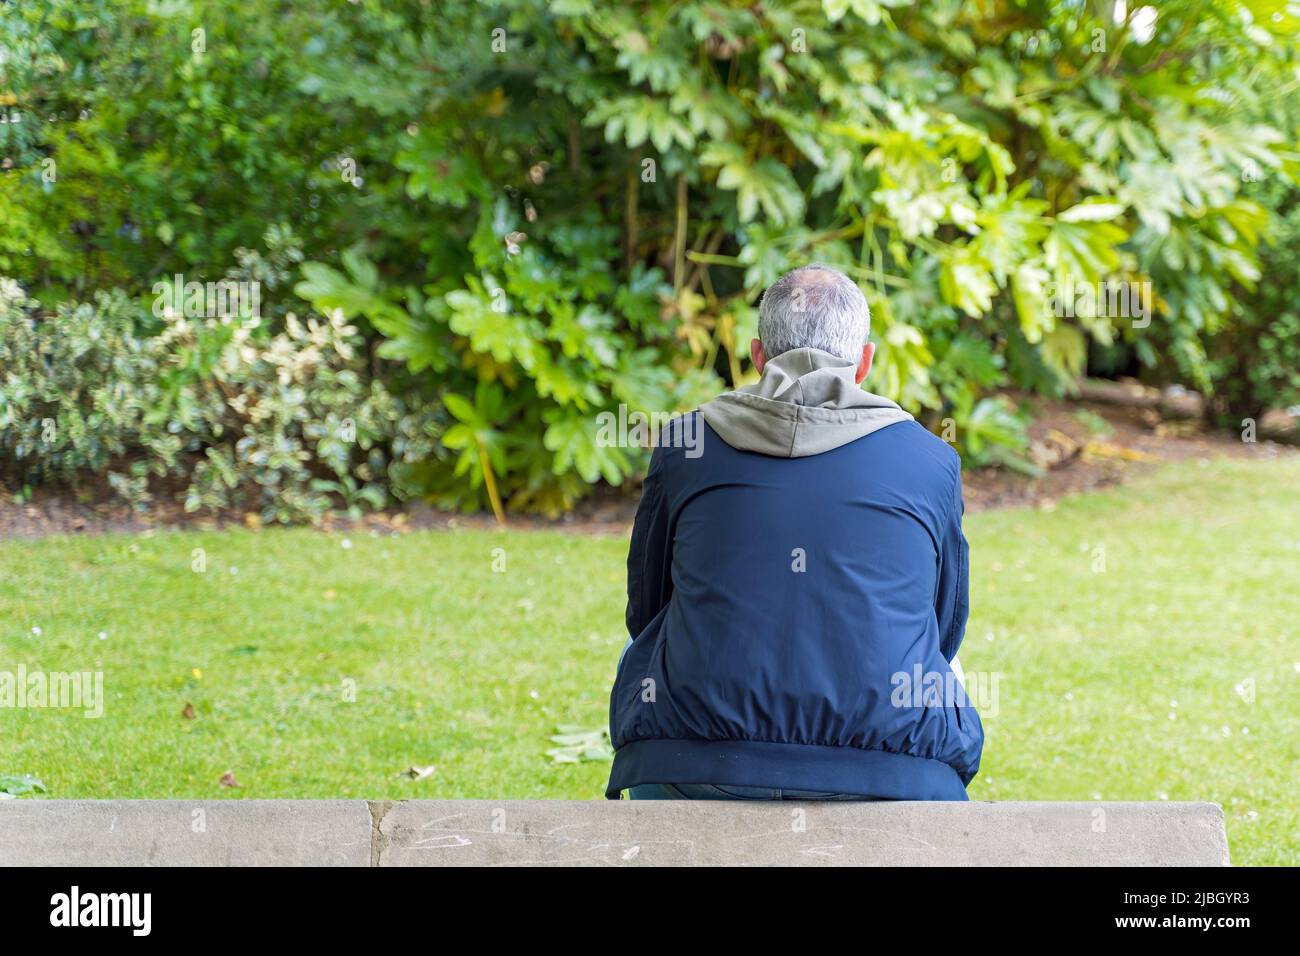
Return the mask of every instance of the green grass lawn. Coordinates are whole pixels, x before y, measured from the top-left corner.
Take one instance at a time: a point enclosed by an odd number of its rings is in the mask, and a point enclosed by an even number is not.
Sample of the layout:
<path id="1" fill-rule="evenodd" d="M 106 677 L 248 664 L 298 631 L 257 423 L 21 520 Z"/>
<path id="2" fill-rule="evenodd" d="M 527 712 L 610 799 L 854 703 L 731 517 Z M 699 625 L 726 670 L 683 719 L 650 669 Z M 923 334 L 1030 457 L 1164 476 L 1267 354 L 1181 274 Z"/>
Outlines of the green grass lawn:
<path id="1" fill-rule="evenodd" d="M 597 798 L 608 770 L 606 763 L 555 764 L 544 754 L 557 724 L 601 727 L 606 717 L 607 691 L 621 644 L 626 540 L 533 532 L 455 531 L 377 537 L 296 530 L 229 531 L 0 542 L 0 670 L 104 671 L 106 711 L 101 720 L 57 709 L 0 709 L 0 775 L 31 773 L 45 782 L 49 797 L 402 797 Z M 1065 500 L 1053 511 L 1010 510 L 967 517 L 972 557 L 972 615 L 961 657 L 966 670 L 1000 673 L 997 714 L 984 712 L 988 743 L 972 797 L 1002 800 L 1212 800 L 1224 805 L 1234 863 L 1300 863 L 1300 504 L 1300 456 L 1281 460 L 1171 464 L 1113 491 Z M 423 780 L 400 775 L 412 765 L 437 767 Z M 493 572 L 496 549 L 504 549 L 505 573 Z M 242 787 L 218 786 L 229 769 Z"/>

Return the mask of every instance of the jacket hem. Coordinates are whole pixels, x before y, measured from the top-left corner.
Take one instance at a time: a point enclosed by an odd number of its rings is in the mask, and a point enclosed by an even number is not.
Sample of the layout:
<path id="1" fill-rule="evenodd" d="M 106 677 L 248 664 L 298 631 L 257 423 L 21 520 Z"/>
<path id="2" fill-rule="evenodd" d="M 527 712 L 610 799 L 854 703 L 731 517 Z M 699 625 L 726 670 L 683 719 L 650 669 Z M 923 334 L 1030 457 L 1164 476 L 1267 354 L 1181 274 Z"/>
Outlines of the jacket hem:
<path id="1" fill-rule="evenodd" d="M 868 798 L 903 800 L 969 800 L 960 776 L 951 766 L 939 760 L 894 752 L 846 747 L 754 741 L 716 741 L 693 739 L 642 739 L 626 743 L 617 750 L 606 791 L 607 799 L 619 799 L 620 791 L 642 784 L 700 784 L 806 790 L 851 794 Z"/>

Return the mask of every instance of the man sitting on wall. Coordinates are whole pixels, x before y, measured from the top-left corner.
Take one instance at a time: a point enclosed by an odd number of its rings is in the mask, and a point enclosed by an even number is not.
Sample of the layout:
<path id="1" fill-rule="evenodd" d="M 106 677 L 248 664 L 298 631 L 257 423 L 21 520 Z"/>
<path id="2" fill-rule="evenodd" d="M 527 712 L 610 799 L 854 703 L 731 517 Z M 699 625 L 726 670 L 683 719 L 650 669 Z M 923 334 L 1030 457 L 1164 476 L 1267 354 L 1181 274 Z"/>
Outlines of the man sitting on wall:
<path id="1" fill-rule="evenodd" d="M 628 791 L 633 799 L 962 800 L 978 768 L 984 736 L 979 717 L 953 677 L 968 610 L 967 546 L 960 526 L 963 511 L 959 456 L 893 402 L 860 388 L 872 365 L 868 303 L 853 281 L 834 269 L 814 264 L 783 275 L 764 295 L 752 355 L 759 382 L 722 395 L 662 431 L 646 477 L 628 557 L 627 644 L 611 694 L 610 717 L 615 756 L 606 796 Z M 900 681 L 916 676 L 958 693 L 896 693 Z"/>

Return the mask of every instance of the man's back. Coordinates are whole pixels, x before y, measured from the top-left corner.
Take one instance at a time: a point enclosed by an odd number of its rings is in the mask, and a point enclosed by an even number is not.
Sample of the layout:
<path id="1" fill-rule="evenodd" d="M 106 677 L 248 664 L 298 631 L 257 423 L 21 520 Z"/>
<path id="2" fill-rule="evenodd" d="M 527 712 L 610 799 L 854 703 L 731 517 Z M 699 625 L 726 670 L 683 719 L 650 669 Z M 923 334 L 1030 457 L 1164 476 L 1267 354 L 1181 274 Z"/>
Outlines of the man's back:
<path id="1" fill-rule="evenodd" d="M 641 784 L 708 784 L 821 791 L 891 799 L 965 799 L 964 785 L 977 770 L 983 735 L 978 717 L 963 696 L 932 692 L 954 686 L 949 663 L 960 643 L 966 616 L 966 547 L 961 532 L 960 465 L 954 451 L 891 404 L 865 393 L 815 405 L 810 375 L 841 374 L 832 356 L 783 355 L 787 380 L 778 402 L 746 396 L 722 410 L 706 406 L 703 418 L 679 420 L 661 436 L 647 479 L 629 558 L 628 649 L 611 695 L 611 732 L 617 752 L 608 795 Z M 703 442 L 687 448 L 686 435 L 698 435 Z"/>

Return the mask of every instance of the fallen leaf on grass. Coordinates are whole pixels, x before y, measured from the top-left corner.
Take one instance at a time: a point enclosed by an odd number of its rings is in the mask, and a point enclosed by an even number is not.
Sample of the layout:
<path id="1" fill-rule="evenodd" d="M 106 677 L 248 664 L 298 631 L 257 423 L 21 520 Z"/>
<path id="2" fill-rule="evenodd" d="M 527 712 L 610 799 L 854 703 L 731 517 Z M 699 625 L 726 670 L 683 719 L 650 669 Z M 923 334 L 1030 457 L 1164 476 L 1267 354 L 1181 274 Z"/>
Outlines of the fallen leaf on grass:
<path id="1" fill-rule="evenodd" d="M 1125 447 L 1106 442 L 1093 440 L 1086 443 L 1083 448 L 1084 456 L 1090 458 L 1113 459 L 1148 462 L 1160 460 L 1157 457 L 1138 450 Z"/>
<path id="2" fill-rule="evenodd" d="M 399 776 L 406 776 L 416 781 L 424 779 L 434 774 L 437 768 L 433 765 L 423 767 L 417 766 L 413 766 L 399 773 Z"/>
<path id="3" fill-rule="evenodd" d="M 46 788 L 41 780 L 29 774 L 16 775 L 9 774 L 0 776 L 0 800 L 15 799 L 21 796 L 39 791 L 46 792 Z"/>
<path id="4" fill-rule="evenodd" d="M 574 725 L 562 725 L 556 728 L 557 733 L 550 737 L 551 742 L 560 745 L 546 751 L 555 763 L 602 762 L 612 760 L 613 750 L 607 728 L 587 729 Z"/>
<path id="5" fill-rule="evenodd" d="M 195 720 L 197 716 L 193 703 L 187 702 L 183 710 L 181 715 L 184 719 L 191 720 Z"/>
<path id="6" fill-rule="evenodd" d="M 242 786 L 237 781 L 232 771 L 226 771 L 219 780 L 220 786 L 227 787 L 237 788 Z"/>

